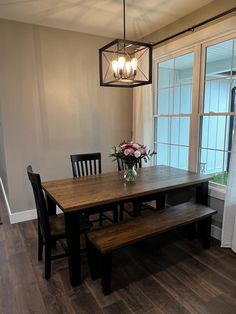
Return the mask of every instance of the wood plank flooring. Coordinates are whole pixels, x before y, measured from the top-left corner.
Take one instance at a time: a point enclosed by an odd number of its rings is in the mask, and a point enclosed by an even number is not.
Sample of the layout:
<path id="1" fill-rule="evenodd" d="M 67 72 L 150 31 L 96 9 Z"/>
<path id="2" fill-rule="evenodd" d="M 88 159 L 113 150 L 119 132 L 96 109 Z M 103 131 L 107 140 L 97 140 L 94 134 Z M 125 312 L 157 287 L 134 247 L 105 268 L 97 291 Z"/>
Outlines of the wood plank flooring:
<path id="1" fill-rule="evenodd" d="M 31 221 L 10 226 L 2 198 L 0 196 L 0 214 L 4 223 L 0 227 L 0 314 L 7 314 L 48 313 L 53 314 L 66 313 L 70 314 L 79 313 L 105 313 L 109 314 L 142 313 L 152 314 L 157 313 L 171 313 L 175 314 L 196 313 L 232 314 L 236 312 L 236 255 L 231 250 L 220 248 L 219 242 L 214 240 L 210 250 L 203 250 L 198 240 L 191 241 L 187 240 L 185 233 L 180 231 L 165 235 L 153 240 L 118 251 L 114 254 L 113 265 L 113 286 L 114 292 L 110 295 L 105 297 L 101 291 L 100 281 L 91 281 L 87 265 L 86 254 L 82 258 L 83 284 L 75 289 L 71 287 L 68 278 L 67 259 L 52 262 L 52 278 L 48 281 L 42 278 L 43 263 L 37 261 L 37 245 L 36 222 Z"/>

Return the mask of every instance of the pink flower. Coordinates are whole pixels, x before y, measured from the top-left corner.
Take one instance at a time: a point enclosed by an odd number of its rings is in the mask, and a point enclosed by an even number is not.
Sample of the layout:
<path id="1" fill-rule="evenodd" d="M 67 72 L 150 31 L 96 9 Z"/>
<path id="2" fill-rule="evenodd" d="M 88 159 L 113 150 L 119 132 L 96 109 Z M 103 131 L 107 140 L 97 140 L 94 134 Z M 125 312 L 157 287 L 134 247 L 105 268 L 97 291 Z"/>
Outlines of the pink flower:
<path id="1" fill-rule="evenodd" d="M 130 148 L 128 148 L 124 150 L 124 155 L 126 156 L 133 155 L 134 151 L 134 149 Z"/>

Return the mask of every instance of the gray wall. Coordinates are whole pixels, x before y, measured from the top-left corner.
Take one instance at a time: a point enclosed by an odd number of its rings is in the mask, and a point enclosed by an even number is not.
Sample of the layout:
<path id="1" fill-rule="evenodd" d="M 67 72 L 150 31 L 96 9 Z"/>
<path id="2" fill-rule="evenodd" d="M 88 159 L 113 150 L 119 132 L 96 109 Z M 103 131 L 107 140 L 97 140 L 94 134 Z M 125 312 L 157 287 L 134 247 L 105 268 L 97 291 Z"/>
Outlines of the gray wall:
<path id="1" fill-rule="evenodd" d="M 8 182 L 8 196 L 12 213 L 19 211 L 35 208 L 31 189 L 26 174 L 26 165 L 31 164 L 35 170 L 40 172 L 43 180 L 70 177 L 72 173 L 69 159 L 69 155 L 73 153 L 93 152 L 102 151 L 103 172 L 110 171 L 117 167 L 108 156 L 112 146 L 124 139 L 130 139 L 132 127 L 132 91 L 128 89 L 110 88 L 103 88 L 99 86 L 98 63 L 98 49 L 110 41 L 110 39 L 73 32 L 60 30 L 4 20 L 0 20 L 0 36 L 1 40 L 0 59 L 0 88 L 1 122 L 2 130 L 0 140 L 1 161 L 6 161 L 6 166 L 1 162 L 1 175 L 6 183 L 6 173 Z"/>
<path id="2" fill-rule="evenodd" d="M 6 169 L 5 157 L 4 142 L 4 136 L 2 116 L 2 106 L 0 102 L 0 177 L 7 193 L 8 189 L 7 178 Z M 1 188 L 0 190 L 1 192 Z"/>
<path id="3" fill-rule="evenodd" d="M 161 40 L 179 32 L 196 24 L 208 19 L 236 6 L 236 0 L 216 0 L 203 7 L 184 17 L 154 32 L 143 38 L 144 40 L 152 42 L 157 42 Z M 214 21 L 202 27 L 203 28 L 208 26 L 219 21 L 220 20 Z M 224 19 L 224 17 L 220 19 Z M 185 33 L 188 34 L 190 33 Z M 186 35 L 181 35 L 184 36 Z"/>

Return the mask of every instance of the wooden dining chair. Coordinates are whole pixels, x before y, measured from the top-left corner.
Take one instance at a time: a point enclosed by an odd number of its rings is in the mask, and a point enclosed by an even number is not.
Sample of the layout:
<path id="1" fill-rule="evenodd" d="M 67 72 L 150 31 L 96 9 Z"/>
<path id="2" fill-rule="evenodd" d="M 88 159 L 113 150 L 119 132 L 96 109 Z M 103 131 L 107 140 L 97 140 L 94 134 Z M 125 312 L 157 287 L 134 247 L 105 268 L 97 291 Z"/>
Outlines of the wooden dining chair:
<path id="1" fill-rule="evenodd" d="M 45 268 L 44 275 L 46 279 L 49 279 L 51 274 L 51 261 L 57 259 L 62 258 L 67 256 L 66 248 L 62 241 L 60 242 L 65 252 L 64 254 L 52 255 L 52 248 L 55 243 L 60 240 L 65 238 L 65 231 L 64 214 L 48 216 L 48 210 L 41 184 L 41 179 L 39 174 L 33 172 L 32 167 L 29 165 L 27 168 L 27 174 L 32 186 L 35 202 L 37 212 L 38 228 L 38 260 L 42 260 L 43 254 L 43 247 L 46 249 L 44 250 L 45 256 Z M 89 230 L 90 226 L 88 220 L 83 216 L 80 223 L 81 224 L 80 228 L 82 232 Z"/>
<path id="2" fill-rule="evenodd" d="M 103 173 L 102 172 L 101 161 L 101 155 L 100 151 L 95 153 L 79 154 L 70 155 L 72 168 L 73 177 L 77 177 L 94 175 Z M 95 222 L 99 221 L 100 225 L 102 225 L 103 220 L 108 220 L 112 222 L 117 222 L 118 218 L 118 212 L 117 207 L 112 208 L 108 208 L 113 211 L 113 219 L 112 219 L 103 213 L 104 209 L 106 206 L 103 205 L 103 207 L 101 211 L 98 210 L 99 216 L 99 220 L 91 220 L 92 223 Z"/>
<path id="3" fill-rule="evenodd" d="M 128 209 L 126 205 L 125 207 L 125 203 L 121 203 L 120 206 L 119 219 L 122 220 L 123 220 L 124 212 L 126 212 L 129 216 L 133 217 L 137 215 L 137 214 L 141 214 L 141 210 L 147 209 L 152 210 L 156 210 L 156 208 L 146 203 L 142 203 L 145 202 L 145 197 L 144 200 L 138 203 L 136 202 L 129 202 L 132 203 L 132 209 Z M 121 159 L 117 159 L 117 163 L 118 171 L 122 171 L 126 170 L 126 166 L 124 161 Z M 136 169 L 142 168 L 142 162 L 141 160 L 135 165 Z"/>

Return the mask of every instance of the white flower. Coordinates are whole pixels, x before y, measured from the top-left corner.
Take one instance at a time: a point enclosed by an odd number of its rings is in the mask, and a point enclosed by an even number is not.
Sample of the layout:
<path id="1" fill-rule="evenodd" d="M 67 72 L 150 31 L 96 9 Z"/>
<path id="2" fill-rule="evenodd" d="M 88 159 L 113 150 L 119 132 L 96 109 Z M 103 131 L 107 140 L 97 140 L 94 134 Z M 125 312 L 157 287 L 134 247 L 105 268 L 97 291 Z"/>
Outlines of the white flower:
<path id="1" fill-rule="evenodd" d="M 135 142 L 132 146 L 134 147 L 132 148 L 139 149 L 140 147 L 140 145 L 136 143 Z"/>
<path id="2" fill-rule="evenodd" d="M 135 158 L 139 158 L 141 156 L 141 152 L 138 150 L 137 149 L 134 153 Z"/>

